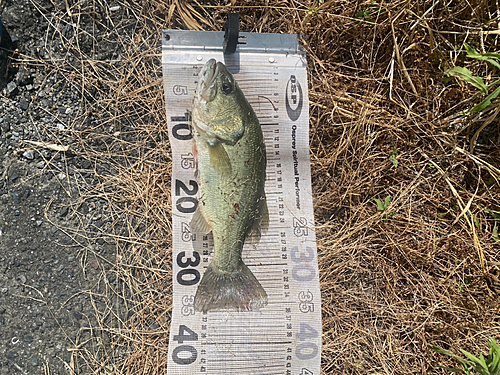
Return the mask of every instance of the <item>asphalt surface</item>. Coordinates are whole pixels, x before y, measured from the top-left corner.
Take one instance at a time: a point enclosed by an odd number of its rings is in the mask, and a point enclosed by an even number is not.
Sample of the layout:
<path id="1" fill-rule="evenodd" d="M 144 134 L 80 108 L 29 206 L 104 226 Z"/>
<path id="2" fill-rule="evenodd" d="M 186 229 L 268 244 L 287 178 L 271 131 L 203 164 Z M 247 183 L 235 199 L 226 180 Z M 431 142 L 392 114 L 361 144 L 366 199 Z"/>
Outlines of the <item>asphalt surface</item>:
<path id="1" fill-rule="evenodd" d="M 75 141 L 67 132 L 75 116 L 82 113 L 81 98 L 73 86 L 69 84 L 48 59 L 67 58 L 67 51 L 53 39 L 48 44 L 49 22 L 56 8 L 65 9 L 64 2 L 17 0 L 0 3 L 0 17 L 11 35 L 18 38 L 16 53 L 7 58 L 3 55 L 0 89 L 0 368 L 0 374 L 52 374 L 89 373 L 88 368 L 75 353 L 90 344 L 99 359 L 99 346 L 106 347 L 107 341 L 87 341 L 96 330 L 95 309 L 105 309 L 99 299 L 90 299 L 91 295 L 116 282 L 109 271 L 112 267 L 114 254 L 112 241 L 91 233 L 86 237 L 75 237 L 75 231 L 90 221 L 96 229 L 106 226 L 107 202 L 98 198 L 82 201 L 81 195 L 95 183 L 91 163 L 70 150 Z M 62 33 L 72 33 L 71 28 L 63 27 Z"/>

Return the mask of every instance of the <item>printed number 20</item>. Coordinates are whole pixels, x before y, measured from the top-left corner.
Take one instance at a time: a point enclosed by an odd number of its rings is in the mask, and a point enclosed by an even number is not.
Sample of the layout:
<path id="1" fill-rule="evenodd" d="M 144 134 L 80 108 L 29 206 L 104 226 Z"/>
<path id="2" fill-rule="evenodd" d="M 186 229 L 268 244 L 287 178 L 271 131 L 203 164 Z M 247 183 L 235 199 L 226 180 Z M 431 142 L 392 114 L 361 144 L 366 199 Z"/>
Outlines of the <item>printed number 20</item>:
<path id="1" fill-rule="evenodd" d="M 175 195 L 177 196 L 181 195 L 181 191 L 188 195 L 187 197 L 179 197 L 176 201 L 175 207 L 182 213 L 192 213 L 196 210 L 198 202 L 196 198 L 192 195 L 196 195 L 198 191 L 198 186 L 197 182 L 193 180 L 189 180 L 189 185 L 193 188 L 188 188 L 185 183 L 177 179 L 175 181 Z"/>

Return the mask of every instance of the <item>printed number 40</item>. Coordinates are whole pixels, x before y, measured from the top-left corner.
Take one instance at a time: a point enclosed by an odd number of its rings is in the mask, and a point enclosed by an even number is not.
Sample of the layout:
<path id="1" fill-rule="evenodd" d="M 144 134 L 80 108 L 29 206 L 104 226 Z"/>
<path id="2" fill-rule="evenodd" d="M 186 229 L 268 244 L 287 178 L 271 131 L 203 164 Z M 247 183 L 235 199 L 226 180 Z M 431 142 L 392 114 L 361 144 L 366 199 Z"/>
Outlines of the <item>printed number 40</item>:
<path id="1" fill-rule="evenodd" d="M 298 359 L 303 360 L 308 360 L 313 358 L 317 356 L 318 352 L 318 346 L 313 342 L 307 342 L 311 340 L 318 338 L 319 336 L 318 332 L 307 323 L 300 323 L 300 331 L 297 335 L 297 337 L 301 342 L 297 346 L 295 353 Z"/>
<path id="2" fill-rule="evenodd" d="M 178 335 L 174 335 L 173 340 L 176 341 L 181 344 L 185 341 L 197 341 L 198 339 L 198 334 L 186 326 L 184 325 L 180 325 L 179 328 L 179 333 Z"/>
<path id="3" fill-rule="evenodd" d="M 195 347 L 190 345 L 181 345 L 176 347 L 173 351 L 172 356 L 173 361 L 177 364 L 182 365 L 187 365 L 191 364 L 195 362 L 197 358 L 197 351 Z M 185 325 L 179 325 L 179 334 L 173 336 L 173 340 L 179 342 L 177 343 L 182 344 L 186 341 L 197 341 L 199 335 Z"/>

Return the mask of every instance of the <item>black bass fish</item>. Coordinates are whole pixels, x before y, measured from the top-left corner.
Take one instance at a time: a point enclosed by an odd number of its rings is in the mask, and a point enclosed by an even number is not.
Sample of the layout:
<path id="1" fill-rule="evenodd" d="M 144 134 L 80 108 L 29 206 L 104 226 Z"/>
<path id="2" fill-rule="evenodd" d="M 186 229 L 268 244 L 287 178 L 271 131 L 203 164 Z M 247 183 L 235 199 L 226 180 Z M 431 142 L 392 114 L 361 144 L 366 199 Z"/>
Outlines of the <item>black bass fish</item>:
<path id="1" fill-rule="evenodd" d="M 214 258 L 206 270 L 199 284 L 195 297 L 195 308 L 199 311 L 233 308 L 237 310 L 255 310 L 267 305 L 267 294 L 259 282 L 242 260 L 242 247 L 249 233 L 255 233 L 255 238 L 260 238 L 260 229 L 267 229 L 269 219 L 264 189 L 266 162 L 266 153 L 261 126 L 252 108 L 232 76 L 223 63 L 210 59 L 199 74 L 199 79 L 192 114 L 194 139 L 199 181 L 201 193 L 197 209 L 191 222 L 191 228 L 194 233 L 205 234 L 212 232 L 214 241 Z"/>

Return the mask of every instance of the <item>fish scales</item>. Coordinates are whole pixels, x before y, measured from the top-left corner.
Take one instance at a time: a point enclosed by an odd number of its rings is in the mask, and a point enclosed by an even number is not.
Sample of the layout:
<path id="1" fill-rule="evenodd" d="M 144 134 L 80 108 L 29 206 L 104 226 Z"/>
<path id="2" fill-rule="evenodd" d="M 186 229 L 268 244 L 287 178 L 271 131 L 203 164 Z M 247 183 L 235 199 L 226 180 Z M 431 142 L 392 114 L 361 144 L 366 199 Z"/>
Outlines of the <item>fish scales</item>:
<path id="1" fill-rule="evenodd" d="M 222 63 L 211 59 L 205 65 L 199 75 L 199 80 L 193 108 L 193 121 L 198 173 L 201 193 L 198 206 L 191 223 L 192 231 L 204 234 L 212 232 L 214 241 L 214 257 L 204 274 L 196 292 L 195 307 L 198 311 L 232 308 L 239 310 L 253 310 L 267 305 L 267 294 L 253 274 L 241 259 L 243 244 L 252 230 L 259 239 L 260 229 L 266 229 L 268 218 L 267 206 L 264 189 L 266 160 L 265 147 L 261 127 L 253 110 L 230 73 Z"/>

